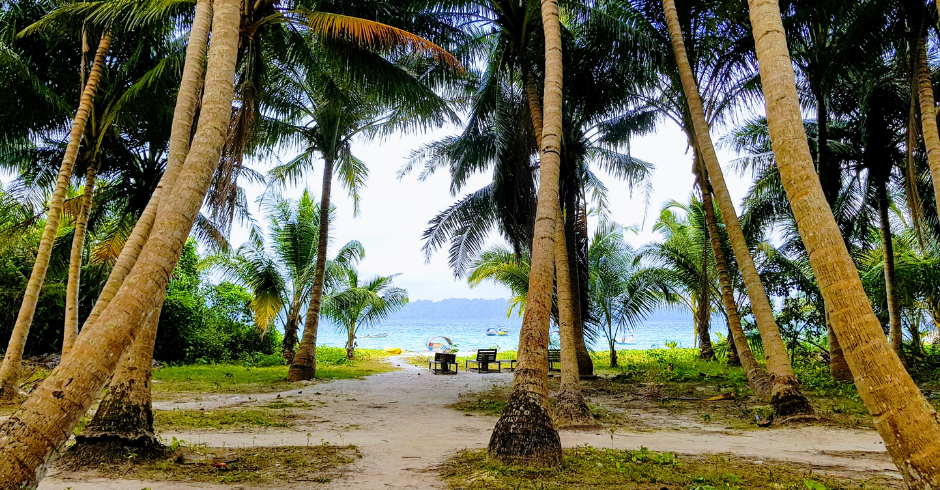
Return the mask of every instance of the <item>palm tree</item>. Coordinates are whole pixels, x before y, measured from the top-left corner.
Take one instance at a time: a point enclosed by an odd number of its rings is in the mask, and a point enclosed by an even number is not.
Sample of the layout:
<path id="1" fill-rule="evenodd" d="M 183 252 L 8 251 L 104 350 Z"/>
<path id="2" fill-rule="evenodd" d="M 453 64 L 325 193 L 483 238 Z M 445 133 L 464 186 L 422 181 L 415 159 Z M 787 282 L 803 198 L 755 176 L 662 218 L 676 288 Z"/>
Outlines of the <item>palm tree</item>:
<path id="1" fill-rule="evenodd" d="M 940 486 L 940 474 L 935 463 L 940 457 L 940 447 L 935 442 L 940 436 L 936 412 L 920 392 L 887 342 L 865 292 L 813 168 L 813 164 L 802 123 L 798 96 L 778 4 L 775 0 L 749 0 L 749 13 L 752 23 L 763 87 L 767 102 L 767 117 L 776 160 L 795 217 L 823 295 L 829 308 L 830 320 L 849 361 L 862 399 L 875 416 L 874 423 L 905 480 L 912 489 L 926 489 Z"/>
<path id="2" fill-rule="evenodd" d="M 799 388 L 799 382 L 795 375 L 773 314 L 773 310 L 754 262 L 723 177 L 723 172 L 709 134 L 710 128 L 706 118 L 704 105 L 698 92 L 697 83 L 687 56 L 674 0 L 663 0 L 673 48 L 695 135 L 695 147 L 699 154 L 721 211 L 732 247 L 743 277 L 757 325 L 763 343 L 767 368 L 772 380 L 771 401 L 777 414 L 781 416 L 813 413 L 812 407 Z"/>
<path id="3" fill-rule="evenodd" d="M 542 0 L 542 20 L 545 37 L 545 74 L 540 153 L 540 178 L 535 225 L 533 236 L 530 284 L 520 337 L 517 367 L 509 400 L 492 434 L 489 445 L 489 455 L 506 464 L 523 464 L 535 466 L 555 466 L 561 463 L 561 443 L 548 411 L 547 362 L 548 333 L 551 310 L 555 222 L 559 215 L 557 211 L 562 129 L 562 48 L 558 4 L 553 0 Z"/>
<path id="4" fill-rule="evenodd" d="M 527 251 L 519 254 L 502 246 L 494 246 L 480 253 L 470 267 L 467 281 L 471 288 L 480 284 L 484 281 L 491 281 L 509 288 L 511 294 L 507 316 L 511 316 L 515 309 L 521 317 L 525 309 L 527 293 L 529 288 L 530 266 L 530 255 Z"/>
<path id="5" fill-rule="evenodd" d="M 407 291 L 394 286 L 392 282 L 397 274 L 389 276 L 379 276 L 363 281 L 354 267 L 347 266 L 335 271 L 329 294 L 323 303 L 322 315 L 334 322 L 338 331 L 347 333 L 346 357 L 351 360 L 355 359 L 355 340 L 358 332 L 376 325 L 403 307 L 408 303 Z"/>

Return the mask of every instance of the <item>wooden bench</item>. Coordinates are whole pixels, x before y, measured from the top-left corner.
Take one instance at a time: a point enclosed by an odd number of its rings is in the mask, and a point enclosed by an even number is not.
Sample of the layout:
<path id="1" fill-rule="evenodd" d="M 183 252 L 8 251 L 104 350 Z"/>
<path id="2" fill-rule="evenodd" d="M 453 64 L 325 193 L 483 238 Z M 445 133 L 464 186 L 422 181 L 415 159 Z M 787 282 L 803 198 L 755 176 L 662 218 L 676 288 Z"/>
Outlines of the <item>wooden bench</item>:
<path id="1" fill-rule="evenodd" d="M 549 349 L 547 354 L 548 358 L 548 368 L 549 372 L 560 372 L 561 357 L 559 349 Z"/>
<path id="2" fill-rule="evenodd" d="M 434 374 L 446 374 L 453 375 L 457 374 L 456 354 L 435 353 L 435 357 L 434 360 L 429 361 L 429 370 Z"/>
<path id="3" fill-rule="evenodd" d="M 468 359 L 465 363 L 465 370 L 469 372 L 469 363 L 474 362 L 477 367 L 473 369 L 480 373 L 499 372 L 501 367 L 500 362 L 496 360 L 497 353 L 497 349 L 478 349 L 476 359 Z M 491 370 L 490 367 L 494 363 L 497 367 L 496 371 Z"/>

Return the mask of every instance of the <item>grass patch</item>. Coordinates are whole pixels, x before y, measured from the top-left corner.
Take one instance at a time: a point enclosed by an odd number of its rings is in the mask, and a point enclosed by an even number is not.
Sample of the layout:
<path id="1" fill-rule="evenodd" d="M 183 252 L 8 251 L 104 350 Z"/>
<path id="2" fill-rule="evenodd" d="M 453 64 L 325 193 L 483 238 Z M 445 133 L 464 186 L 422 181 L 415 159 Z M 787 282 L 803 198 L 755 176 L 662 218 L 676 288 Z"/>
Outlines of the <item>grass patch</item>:
<path id="1" fill-rule="evenodd" d="M 251 393 L 270 392 L 288 390 L 298 385 L 286 382 L 289 366 L 279 366 L 257 367 L 245 365 L 225 364 L 204 364 L 166 367 L 153 372 L 153 390 L 158 393 L 184 392 Z M 318 351 L 317 380 L 323 380 L 360 378 L 373 374 L 391 371 L 397 369 L 383 359 L 386 355 L 383 351 L 363 349 L 357 349 L 357 359 L 353 361 L 346 360 L 344 349 L 319 347 Z M 337 357 L 333 350 L 343 351 L 342 357 Z"/>
<path id="2" fill-rule="evenodd" d="M 426 355 L 422 354 L 420 355 L 409 356 L 405 359 L 408 363 L 413 365 L 427 367 L 429 362 L 434 359 L 434 354 Z M 475 360 L 476 356 L 470 356 L 468 351 L 462 351 L 457 354 L 456 360 L 460 371 L 464 371 L 465 361 L 470 360 Z M 513 360 L 517 359 L 517 351 L 497 351 L 497 360 Z"/>
<path id="3" fill-rule="evenodd" d="M 596 449 L 591 447 L 578 447 L 565 450 L 563 464 L 558 468 L 538 469 L 502 465 L 487 459 L 486 450 L 469 450 L 461 452 L 438 469 L 450 488 L 499 490 L 536 489 L 544 490 L 563 489 L 603 489 L 614 488 L 628 490 L 686 489 L 691 490 L 741 490 L 759 489 L 798 490 L 817 489 L 832 490 L 901 488 L 896 483 L 886 480 L 839 479 L 814 472 L 808 467 L 791 463 L 770 463 L 756 464 L 752 461 L 726 456 L 678 456 L 672 453 L 661 453 L 642 448 L 635 450 Z"/>
<path id="4" fill-rule="evenodd" d="M 195 452 L 207 458 L 194 464 L 180 464 L 175 457 L 137 462 L 134 458 L 93 466 L 96 471 L 106 477 L 132 478 L 148 481 L 179 481 L 226 484 L 268 484 L 286 482 L 302 482 L 327 483 L 343 474 L 347 466 L 361 456 L 355 446 L 318 445 L 306 447 L 294 446 L 276 447 L 228 448 L 193 448 Z"/>
<path id="5" fill-rule="evenodd" d="M 289 411 L 270 409 L 248 408 L 244 409 L 187 410 L 154 411 L 154 426 L 161 430 L 200 429 L 225 429 L 237 427 L 289 427 L 295 416 Z"/>
<path id="6" fill-rule="evenodd" d="M 471 413 L 477 413 L 497 416 L 501 414 L 508 400 L 510 390 L 510 386 L 494 386 L 491 390 L 477 393 L 461 393 L 456 403 L 449 405 L 449 407 L 460 411 Z"/>

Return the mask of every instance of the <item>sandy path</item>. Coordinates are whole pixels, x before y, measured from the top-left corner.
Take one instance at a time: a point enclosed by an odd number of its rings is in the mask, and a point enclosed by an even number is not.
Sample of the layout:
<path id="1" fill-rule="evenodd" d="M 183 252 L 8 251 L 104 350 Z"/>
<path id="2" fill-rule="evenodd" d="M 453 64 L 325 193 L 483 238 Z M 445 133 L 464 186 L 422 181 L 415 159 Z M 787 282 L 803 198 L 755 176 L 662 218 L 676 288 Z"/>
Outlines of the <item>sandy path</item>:
<path id="1" fill-rule="evenodd" d="M 198 431 L 161 434 L 165 438 L 177 437 L 191 443 L 203 443 L 213 446 L 269 446 L 319 444 L 353 444 L 359 447 L 363 457 L 344 478 L 316 488 L 399 489 L 442 488 L 432 466 L 443 461 L 457 449 L 486 447 L 496 417 L 465 414 L 445 407 L 462 393 L 488 390 L 495 385 L 508 385 L 512 374 L 460 374 L 456 376 L 431 376 L 424 370 L 393 359 L 403 370 L 371 376 L 362 380 L 343 380 L 303 386 L 288 392 L 250 395 L 201 395 L 197 398 L 178 396 L 173 400 L 155 402 L 155 409 L 206 409 L 268 402 L 276 398 L 300 400 L 313 404 L 311 409 L 302 411 L 302 420 L 290 429 L 253 429 L 236 432 Z M 800 462 L 838 473 L 897 474 L 878 435 L 873 431 L 813 427 L 742 431 L 728 430 L 716 424 L 685 425 L 680 431 L 668 429 L 644 432 L 562 431 L 561 438 L 564 446 L 585 445 L 633 449 L 643 445 L 653 450 L 691 454 L 710 453 L 731 453 L 754 460 L 756 464 L 764 459 Z M 239 488 L 228 486 L 90 479 L 87 475 L 51 474 L 39 485 L 42 490 L 129 489 L 180 489 Z M 308 488 L 306 484 L 279 488 Z"/>

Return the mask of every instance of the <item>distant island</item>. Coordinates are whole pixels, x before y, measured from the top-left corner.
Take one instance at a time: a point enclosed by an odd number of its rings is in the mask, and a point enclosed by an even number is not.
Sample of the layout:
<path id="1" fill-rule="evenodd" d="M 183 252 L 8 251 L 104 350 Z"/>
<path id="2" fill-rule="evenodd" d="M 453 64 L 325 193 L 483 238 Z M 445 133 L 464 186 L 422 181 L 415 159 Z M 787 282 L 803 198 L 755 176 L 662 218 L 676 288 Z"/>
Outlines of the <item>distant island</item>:
<path id="1" fill-rule="evenodd" d="M 484 299 L 450 298 L 438 301 L 428 300 L 416 300 L 409 303 L 400 311 L 388 319 L 385 323 L 407 321 L 460 321 L 503 322 L 515 324 L 521 324 L 522 319 L 514 313 L 512 317 L 506 317 L 509 304 L 509 299 Z M 692 316 L 688 311 L 676 309 L 660 309 L 653 312 L 645 321 L 652 322 L 692 322 Z"/>

